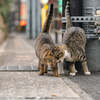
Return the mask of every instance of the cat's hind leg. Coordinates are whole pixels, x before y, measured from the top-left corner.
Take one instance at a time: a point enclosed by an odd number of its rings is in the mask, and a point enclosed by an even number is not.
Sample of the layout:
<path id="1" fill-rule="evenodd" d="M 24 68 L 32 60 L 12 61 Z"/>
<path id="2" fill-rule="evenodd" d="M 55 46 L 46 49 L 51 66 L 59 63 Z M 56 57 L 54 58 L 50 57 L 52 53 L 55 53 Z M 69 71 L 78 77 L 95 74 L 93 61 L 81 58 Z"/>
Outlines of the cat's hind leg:
<path id="1" fill-rule="evenodd" d="M 40 70 L 39 75 L 44 75 L 44 65 L 42 64 L 40 64 Z"/>
<path id="2" fill-rule="evenodd" d="M 70 73 L 71 76 L 75 76 L 76 74 L 76 72 L 74 62 L 68 62 Z"/>
<path id="3" fill-rule="evenodd" d="M 88 71 L 87 62 L 86 61 L 84 62 L 85 61 L 81 62 L 83 69 L 85 75 L 89 75 L 92 74 Z"/>
<path id="4" fill-rule="evenodd" d="M 85 53 L 84 54 L 81 59 L 80 61 L 82 65 L 83 69 L 85 75 L 90 75 L 91 74 L 88 69 L 87 64 Z"/>
<path id="5" fill-rule="evenodd" d="M 46 65 L 44 65 L 44 73 L 47 73 L 47 70 L 48 66 Z"/>

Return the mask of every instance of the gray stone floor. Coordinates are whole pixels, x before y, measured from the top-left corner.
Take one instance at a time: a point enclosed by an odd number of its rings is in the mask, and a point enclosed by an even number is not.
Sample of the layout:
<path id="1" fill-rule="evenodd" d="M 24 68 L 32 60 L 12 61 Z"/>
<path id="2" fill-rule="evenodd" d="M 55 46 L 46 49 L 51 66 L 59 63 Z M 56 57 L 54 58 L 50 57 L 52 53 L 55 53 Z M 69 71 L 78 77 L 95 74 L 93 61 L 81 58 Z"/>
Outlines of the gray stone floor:
<path id="1" fill-rule="evenodd" d="M 1 99 L 5 98 L 3 99 L 10 98 L 30 98 L 28 99 L 33 98 L 42 98 L 47 99 L 45 98 L 51 99 L 53 98 L 58 99 L 56 98 L 60 99 L 77 100 L 83 100 L 67 85 L 66 84 L 62 79 L 58 77 L 59 78 L 54 77 L 52 73 L 47 74 L 49 75 L 40 76 L 39 77 L 38 72 L 0 72 L 0 97 Z"/>
<path id="2" fill-rule="evenodd" d="M 39 76 L 38 71 L 39 70 L 35 70 L 37 65 L 38 60 L 35 54 L 34 48 L 26 42 L 27 41 L 19 37 L 14 37 L 16 38 L 11 38 L 6 41 L 6 45 L 5 46 L 0 48 L 2 51 L 0 55 L 0 94 L 0 100 L 4 99 L 9 100 L 30 99 L 39 100 L 39 99 L 43 100 L 47 99 L 45 100 L 94 100 L 94 99 L 83 91 L 78 88 L 79 92 L 75 91 L 76 90 L 70 87 L 72 86 L 68 85 L 72 83 L 71 82 L 67 83 L 67 76 L 55 77 L 54 76 L 52 72 L 53 71 L 47 71 L 49 72 L 42 76 Z M 75 84 L 73 83 L 72 85 L 74 86 Z M 84 95 L 80 94 L 82 93 L 86 95 Z M 84 96 L 88 98 L 87 99 L 85 98 L 84 97 Z M 52 69 L 47 69 L 50 70 Z"/>
<path id="3" fill-rule="evenodd" d="M 20 38 L 13 38 L 6 41 L 9 41 L 6 47 L 5 48 L 4 52 L 6 53 L 5 56 L 5 57 L 0 69 L 2 71 L 38 71 L 37 69 L 37 65 L 38 61 L 37 57 L 36 57 L 34 49 L 24 40 Z M 51 68 L 48 68 L 48 70 L 51 70 Z"/>
<path id="4" fill-rule="evenodd" d="M 4 52 L 6 52 L 6 55 L 3 63 L 2 66 L 15 66 L 22 65 L 20 66 L 34 65 L 34 66 L 37 65 L 38 60 L 34 54 L 35 52 L 33 48 L 29 45 L 28 46 L 27 42 L 22 39 L 21 39 L 17 37 L 15 38 L 9 39 L 9 41 L 6 47 Z"/>
<path id="5" fill-rule="evenodd" d="M 68 77 L 68 78 L 67 80 L 65 77 L 64 81 L 65 79 L 67 83 L 68 80 L 69 79 L 73 81 L 74 83 L 78 84 L 78 86 L 82 89 L 87 93 L 92 96 L 95 100 L 99 100 L 100 98 L 100 70 L 98 71 L 91 71 L 92 74 L 89 76 L 85 76 L 82 71 L 82 73 L 77 73 L 77 75 L 73 77 L 68 74 L 70 73 L 64 75 Z M 88 63 L 89 65 L 87 66 L 91 68 L 92 65 L 92 69 L 94 66 L 94 70 L 95 69 L 100 67 L 99 64 L 100 66 L 99 61 L 100 63 L 99 59 L 100 57 L 99 52 L 100 50 L 98 46 L 99 46 L 100 41 L 99 41 L 96 39 L 92 40 L 89 40 L 89 42 L 86 46 L 88 47 L 86 53 L 87 51 Z M 31 40 L 27 42 L 31 43 L 31 44 L 34 48 L 34 44 L 32 44 L 32 42 L 34 40 Z M 75 90 L 74 88 L 76 85 L 70 85 L 69 83 L 70 87 L 71 87 Z M 55 39 L 54 34 L 51 34 L 52 37 L 55 42 Z M 59 35 L 59 40 L 61 41 L 61 35 Z M 86 97 L 85 95 L 82 97 Z M 87 100 L 87 98 L 84 99 Z M 59 43 L 61 44 L 61 42 Z M 94 59 L 94 63 L 93 61 Z M 81 93 L 80 94 L 81 96 Z"/>

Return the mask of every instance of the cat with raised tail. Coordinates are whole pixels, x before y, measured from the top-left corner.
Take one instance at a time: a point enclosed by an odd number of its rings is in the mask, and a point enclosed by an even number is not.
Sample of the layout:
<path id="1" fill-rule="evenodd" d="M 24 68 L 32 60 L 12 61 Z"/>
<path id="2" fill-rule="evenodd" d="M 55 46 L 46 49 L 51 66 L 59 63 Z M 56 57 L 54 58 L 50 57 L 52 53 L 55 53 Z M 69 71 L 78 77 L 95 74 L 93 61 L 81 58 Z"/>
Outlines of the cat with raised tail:
<path id="1" fill-rule="evenodd" d="M 47 67 L 50 66 L 53 72 L 55 77 L 60 77 L 60 75 L 58 75 L 57 63 L 59 62 L 59 58 L 58 55 L 63 56 L 64 52 L 60 51 L 58 47 L 57 49 L 56 47 L 53 42 L 53 41 L 49 33 L 51 25 L 53 14 L 54 8 L 52 3 L 50 6 L 50 10 L 46 20 L 44 24 L 43 30 L 42 31 L 37 38 L 35 42 L 35 51 L 36 55 L 38 58 L 39 59 L 37 69 L 41 70 L 40 71 L 39 75 L 44 75 L 44 73 L 47 73 Z M 53 52 L 56 51 L 55 56 Z"/>
<path id="2" fill-rule="evenodd" d="M 57 47 L 58 49 L 63 50 L 65 54 L 64 54 L 63 58 L 60 58 L 61 62 L 63 62 L 63 60 L 68 61 L 69 68 L 70 74 L 71 75 L 73 76 L 76 75 L 77 71 L 75 69 L 75 61 L 80 61 L 82 65 L 83 69 L 85 75 L 89 75 L 91 74 L 88 70 L 86 57 L 85 50 L 85 46 L 86 42 L 85 33 L 83 29 L 79 27 L 75 27 L 73 26 L 71 18 L 69 12 L 69 5 L 70 1 L 68 0 L 67 1 L 66 7 L 65 9 L 66 25 L 66 31 L 63 36 L 63 44 Z M 63 66 L 59 66 L 58 70 L 59 74 L 63 74 L 64 73 L 63 70 Z M 57 52 L 53 52 L 54 54 Z"/>

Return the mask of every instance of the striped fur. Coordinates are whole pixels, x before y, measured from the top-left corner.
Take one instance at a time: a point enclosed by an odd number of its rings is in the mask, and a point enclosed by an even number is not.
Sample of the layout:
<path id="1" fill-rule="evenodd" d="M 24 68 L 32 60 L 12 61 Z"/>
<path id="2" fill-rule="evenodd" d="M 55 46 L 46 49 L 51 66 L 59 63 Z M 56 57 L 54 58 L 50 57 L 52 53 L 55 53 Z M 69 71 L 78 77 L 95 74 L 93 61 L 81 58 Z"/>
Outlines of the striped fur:
<path id="1" fill-rule="evenodd" d="M 69 0 L 68 0 L 66 6 L 65 10 L 66 24 L 66 31 L 63 36 L 63 43 L 60 47 L 59 45 L 59 48 L 64 48 L 62 49 L 66 51 L 66 57 L 64 59 L 70 63 L 68 63 L 69 65 L 70 75 L 75 75 L 76 71 L 75 72 L 74 64 L 76 61 L 80 61 L 82 65 L 84 73 L 84 74 L 89 75 L 90 73 L 88 70 L 86 58 L 85 52 L 85 48 L 84 50 L 86 42 L 85 33 L 83 29 L 79 27 L 74 27 L 72 24 L 71 18 L 69 12 Z M 61 73 L 60 70 L 59 72 Z"/>
<path id="2" fill-rule="evenodd" d="M 53 15 L 53 4 L 51 4 L 50 7 L 50 11 L 45 22 L 42 32 L 40 33 L 36 39 L 35 44 L 35 49 L 36 57 L 37 55 L 39 62 L 38 60 L 38 64 L 37 68 L 41 70 L 40 71 L 39 75 L 44 75 L 45 72 L 47 72 L 47 66 L 50 66 L 53 71 L 55 77 L 59 77 L 61 75 L 58 75 L 57 67 L 58 59 L 59 59 L 58 56 L 56 58 L 56 55 L 59 55 L 59 53 L 61 57 L 61 52 L 58 47 L 58 49 L 57 49 L 56 48 L 51 37 L 49 33 L 52 19 Z M 54 56 L 53 51 L 57 50 L 56 51 L 57 51 L 57 54 L 55 55 Z"/>
<path id="3" fill-rule="evenodd" d="M 49 33 L 51 26 L 52 19 L 54 10 L 53 8 L 53 4 L 50 5 L 50 10 L 46 20 L 44 24 L 44 26 L 42 32 L 43 33 Z"/>
<path id="4" fill-rule="evenodd" d="M 67 29 L 72 26 L 73 26 L 72 23 L 72 22 L 69 12 L 69 4 L 70 4 L 69 0 L 67 2 L 67 4 L 65 10 L 66 23 L 66 29 Z"/>

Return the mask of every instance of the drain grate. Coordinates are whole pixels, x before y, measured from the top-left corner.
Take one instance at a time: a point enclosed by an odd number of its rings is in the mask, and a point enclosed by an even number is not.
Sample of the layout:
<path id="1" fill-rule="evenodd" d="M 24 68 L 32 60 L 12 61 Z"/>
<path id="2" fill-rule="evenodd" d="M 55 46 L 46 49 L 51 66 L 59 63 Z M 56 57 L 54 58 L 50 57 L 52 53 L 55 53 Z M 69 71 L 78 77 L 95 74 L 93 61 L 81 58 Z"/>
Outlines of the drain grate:
<path id="1" fill-rule="evenodd" d="M 18 65 L 20 66 L 1 66 L 0 71 L 38 71 L 37 66 L 24 66 Z M 51 71 L 51 69 L 52 68 L 48 67 L 48 71 Z"/>

